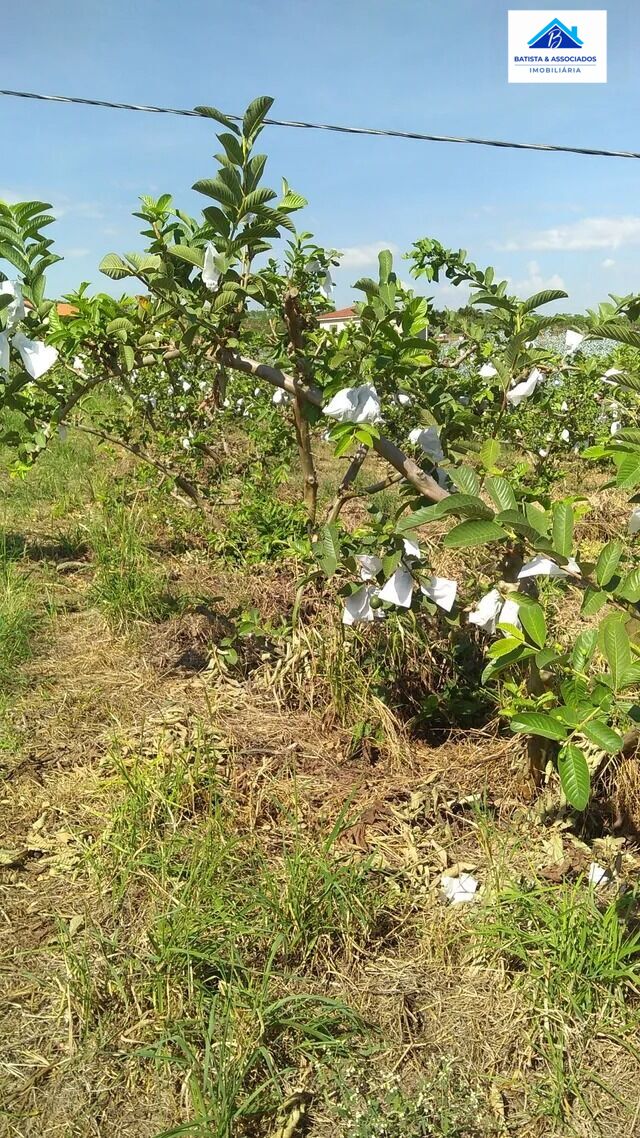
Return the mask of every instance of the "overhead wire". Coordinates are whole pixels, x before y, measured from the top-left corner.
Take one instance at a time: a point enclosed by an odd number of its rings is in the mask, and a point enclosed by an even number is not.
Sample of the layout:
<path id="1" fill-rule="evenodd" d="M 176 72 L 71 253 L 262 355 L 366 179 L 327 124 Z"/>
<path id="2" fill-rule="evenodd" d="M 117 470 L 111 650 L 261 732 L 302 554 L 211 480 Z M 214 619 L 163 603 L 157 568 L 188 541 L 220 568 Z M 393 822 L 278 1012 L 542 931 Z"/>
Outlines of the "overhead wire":
<path id="1" fill-rule="evenodd" d="M 562 144 L 539 143 L 448 135 L 431 134 L 415 131 L 354 126 L 267 117 L 263 120 L 266 125 L 306 130 L 325 131 L 357 136 L 384 137 L 426 142 L 457 144 L 530 151 L 573 154 L 583 156 L 640 159 L 640 152 L 593 147 L 574 146 Z M 0 96 L 55 103 L 87 106 L 147 113 L 175 115 L 185 117 L 209 117 L 202 111 L 198 110 L 119 102 L 82 97 L 44 94 L 35 92 L 0 89 Z M 242 116 L 227 113 L 226 117 L 235 122 L 242 122 Z"/>

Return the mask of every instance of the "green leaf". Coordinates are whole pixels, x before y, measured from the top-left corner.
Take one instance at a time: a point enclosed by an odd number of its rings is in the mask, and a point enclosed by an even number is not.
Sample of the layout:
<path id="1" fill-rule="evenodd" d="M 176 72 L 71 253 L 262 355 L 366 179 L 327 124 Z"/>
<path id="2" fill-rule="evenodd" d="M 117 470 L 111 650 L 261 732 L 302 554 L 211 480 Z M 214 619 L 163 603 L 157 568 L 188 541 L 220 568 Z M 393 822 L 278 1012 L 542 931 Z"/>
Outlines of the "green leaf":
<path id="1" fill-rule="evenodd" d="M 278 209 L 292 211 L 301 209 L 307 206 L 308 200 L 302 195 L 289 189 L 284 195 L 279 203 Z"/>
<path id="2" fill-rule="evenodd" d="M 511 309 L 512 305 L 508 298 L 495 295 L 491 293 L 477 293 L 472 296 L 470 304 L 485 304 L 506 309 Z"/>
<path id="3" fill-rule="evenodd" d="M 636 428 L 623 428 L 616 433 L 615 438 L 615 443 L 624 442 L 632 443 L 636 445 L 640 444 L 640 429 Z M 639 387 L 640 389 L 640 377 L 638 377 Z"/>
<path id="4" fill-rule="evenodd" d="M 519 617 L 523 627 L 532 641 L 541 648 L 545 645 L 547 630 L 545 616 L 542 607 L 538 604 L 522 606 L 519 610 Z"/>
<path id="5" fill-rule="evenodd" d="M 266 96 L 259 96 L 249 104 L 244 114 L 242 128 L 245 139 L 252 139 L 257 133 L 274 102 L 273 98 Z"/>
<path id="6" fill-rule="evenodd" d="M 552 740 L 563 741 L 566 737 L 566 731 L 562 724 L 543 712 L 522 712 L 512 718 L 510 725 L 511 730 L 515 732 L 544 737 Z"/>
<path id="7" fill-rule="evenodd" d="M 266 187 L 261 187 L 252 191 L 245 196 L 243 203 L 243 212 L 246 213 L 256 212 L 261 206 L 266 204 L 277 196 L 274 191 Z"/>
<path id="8" fill-rule="evenodd" d="M 500 457 L 501 451 L 500 443 L 494 439 L 487 439 L 481 446 L 479 454 L 480 459 L 485 470 L 490 472 L 495 469 L 497 463 Z"/>
<path id="9" fill-rule="evenodd" d="M 242 191 L 236 188 L 233 189 L 219 178 L 213 179 L 202 179 L 193 184 L 192 188 L 197 192 L 201 193 L 218 201 L 224 206 L 238 208 L 242 200 Z"/>
<path id="10" fill-rule="evenodd" d="M 330 578 L 334 575 L 338 566 L 340 558 L 340 540 L 338 526 L 334 523 L 329 523 L 323 528 L 319 544 L 320 564 L 326 576 Z"/>
<path id="11" fill-rule="evenodd" d="M 380 284 L 385 284 L 389 279 L 392 272 L 393 262 L 391 251 L 386 249 L 380 251 L 378 255 L 379 269 L 379 276 Z"/>
<path id="12" fill-rule="evenodd" d="M 569 804 L 578 810 L 584 810 L 589 802 L 590 792 L 590 775 L 588 765 L 584 754 L 580 748 L 574 744 L 568 743 L 561 750 L 558 757 L 558 769 L 562 788 Z"/>
<path id="13" fill-rule="evenodd" d="M 616 595 L 632 603 L 637 603 L 640 599 L 640 567 L 630 571 L 622 580 L 615 590 Z"/>
<path id="14" fill-rule="evenodd" d="M 335 446 L 334 453 L 334 457 L 341 457 L 342 455 L 347 453 L 353 444 L 353 437 L 351 432 L 341 437 L 337 442 Z"/>
<path id="15" fill-rule="evenodd" d="M 489 475 L 485 482 L 485 487 L 488 493 L 498 510 L 504 511 L 511 510 L 517 510 L 517 503 L 514 491 L 506 478 L 496 475 Z"/>
<path id="16" fill-rule="evenodd" d="M 583 724 L 580 728 L 580 731 L 586 738 L 600 749 L 610 754 L 617 754 L 621 750 L 623 743 L 622 737 L 604 722 L 595 719 Z"/>
<path id="17" fill-rule="evenodd" d="M 30 276 L 31 266 L 19 250 L 12 245 L 5 242 L 0 242 L 0 260 L 5 259 L 22 273 L 26 277 Z"/>
<path id="18" fill-rule="evenodd" d="M 158 270 L 161 266 L 161 260 L 159 256 L 155 254 L 142 254 L 135 252 L 125 254 L 127 260 L 133 267 L 137 273 L 141 273 Z"/>
<path id="19" fill-rule="evenodd" d="M 468 548 L 507 537 L 506 531 L 492 521 L 481 519 L 471 519 L 457 525 L 445 535 L 443 543 L 446 548 Z"/>
<path id="20" fill-rule="evenodd" d="M 480 482 L 474 470 L 470 467 L 464 465 L 458 467 L 449 469 L 448 473 L 454 483 L 460 491 L 471 496 L 477 496 L 480 489 Z"/>
<path id="21" fill-rule="evenodd" d="M 541 306 L 552 302 L 567 298 L 568 294 L 562 290 L 552 289 L 546 289 L 532 295 L 523 302 L 520 310 L 524 314 L 528 313 Z"/>
<path id="22" fill-rule="evenodd" d="M 626 454 L 618 467 L 615 482 L 616 486 L 621 489 L 630 489 L 636 486 L 640 481 L 640 454 Z"/>
<path id="23" fill-rule="evenodd" d="M 527 646 L 524 643 L 516 641 L 518 647 L 514 649 L 509 653 L 489 662 L 481 674 L 481 682 L 485 683 L 497 675 L 511 667 L 512 664 L 521 662 L 535 654 L 535 649 Z"/>
<path id="24" fill-rule="evenodd" d="M 399 564 L 402 558 L 402 550 L 398 550 L 389 554 L 382 558 L 382 571 L 386 579 L 393 575 Z"/>
<path id="25" fill-rule="evenodd" d="M 589 665 L 594 654 L 597 642 L 597 628 L 583 630 L 577 637 L 572 651 L 571 662 L 574 670 L 580 673 L 585 673 Z"/>
<path id="26" fill-rule="evenodd" d="M 554 709 L 554 716 L 559 718 L 570 727 L 574 729 L 580 727 L 593 711 L 593 705 L 587 702 L 581 702 L 581 703 L 568 706 L 559 706 Z"/>
<path id="27" fill-rule="evenodd" d="M 604 618 L 599 627 L 598 634 L 598 644 L 609 666 L 614 688 L 616 690 L 623 674 L 631 664 L 631 652 L 629 638 L 623 623 L 623 618 L 616 613 Z"/>
<path id="28" fill-rule="evenodd" d="M 565 502 L 560 502 L 553 505 L 552 538 L 552 542 L 554 551 L 564 557 L 570 556 L 573 545 L 573 534 L 574 518 L 572 506 Z"/>
<path id="29" fill-rule="evenodd" d="M 442 517 L 452 514 L 458 514 L 469 517 L 493 519 L 495 513 L 480 498 L 459 493 L 453 494 L 437 503 L 437 516 Z"/>
<path id="30" fill-rule="evenodd" d="M 493 511 L 479 498 L 464 494 L 453 494 L 431 506 L 423 508 L 399 520 L 396 528 L 399 533 L 405 531 L 452 514 L 457 514 L 474 518 L 493 518 Z"/>
<path id="31" fill-rule="evenodd" d="M 497 523 L 506 527 L 533 541 L 538 538 L 538 531 L 531 526 L 524 515 L 519 510 L 507 509 L 497 514 L 495 519 Z"/>
<path id="32" fill-rule="evenodd" d="M 231 118 L 216 108 L 211 106 L 204 106 L 200 105 L 193 108 L 196 112 L 204 117 L 212 118 L 213 119 L 226 127 L 236 135 L 240 136 L 240 131 Z"/>
<path id="33" fill-rule="evenodd" d="M 119 280 L 133 275 L 132 269 L 123 261 L 121 257 L 114 253 L 110 253 L 103 258 L 99 266 L 100 271 L 114 280 Z"/>
<path id="34" fill-rule="evenodd" d="M 436 509 L 438 504 L 422 508 L 415 512 L 399 519 L 396 525 L 396 532 L 403 533 L 409 530 L 419 527 L 437 519 L 441 516 Z"/>
<path id="35" fill-rule="evenodd" d="M 168 245 L 168 250 L 170 254 L 198 268 L 202 268 L 204 264 L 204 257 L 205 253 L 203 248 L 198 248 L 181 244 Z"/>
<path id="36" fill-rule="evenodd" d="M 135 361 L 134 349 L 128 344 L 121 344 L 119 349 L 124 366 L 127 372 L 131 372 L 133 369 Z"/>
<path id="37" fill-rule="evenodd" d="M 633 347 L 640 347 L 640 332 L 628 323 L 621 321 L 609 320 L 593 328 L 591 334 L 600 338 L 608 339 L 612 339 Z"/>
<path id="38" fill-rule="evenodd" d="M 227 160 L 233 164 L 240 167 L 244 166 L 244 157 L 241 142 L 237 133 L 230 133 L 222 132 L 217 135 L 219 141 L 224 148 Z"/>
<path id="39" fill-rule="evenodd" d="M 624 545 L 619 541 L 615 540 L 607 543 L 602 549 L 597 560 L 595 572 L 597 581 L 600 586 L 604 586 L 609 583 L 616 571 L 624 550 Z"/>
<path id="40" fill-rule="evenodd" d="M 531 503 L 525 504 L 525 513 L 528 523 L 542 536 L 549 534 L 550 522 L 550 518 L 547 512 L 543 510 Z"/>
<path id="41" fill-rule="evenodd" d="M 640 663 L 635 663 L 623 672 L 620 678 L 620 689 L 622 690 L 628 687 L 633 687 L 640 686 Z"/>
<path id="42" fill-rule="evenodd" d="M 585 592 L 580 612 L 584 617 L 595 615 L 609 599 L 607 593 L 596 589 L 589 585 Z"/>
<path id="43" fill-rule="evenodd" d="M 522 641 L 514 637 L 507 636 L 494 642 L 487 650 L 487 656 L 492 659 L 497 659 L 515 650 L 523 645 Z"/>

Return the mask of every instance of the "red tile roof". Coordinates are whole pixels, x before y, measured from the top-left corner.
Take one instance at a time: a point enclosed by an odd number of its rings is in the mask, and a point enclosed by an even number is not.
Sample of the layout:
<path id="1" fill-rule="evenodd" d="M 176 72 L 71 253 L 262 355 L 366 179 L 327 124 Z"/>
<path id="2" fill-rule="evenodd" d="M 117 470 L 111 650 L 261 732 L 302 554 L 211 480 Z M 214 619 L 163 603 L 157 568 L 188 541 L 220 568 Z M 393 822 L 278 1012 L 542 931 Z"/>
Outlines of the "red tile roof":
<path id="1" fill-rule="evenodd" d="M 68 316 L 73 315 L 78 312 L 78 309 L 74 306 L 66 302 L 56 302 L 56 309 L 59 316 Z M 27 309 L 31 309 L 35 307 L 27 297 L 24 302 Z"/>
<path id="2" fill-rule="evenodd" d="M 357 315 L 353 307 L 347 307 L 323 314 L 318 318 L 320 322 L 325 322 L 337 320 L 347 320 L 355 318 Z"/>

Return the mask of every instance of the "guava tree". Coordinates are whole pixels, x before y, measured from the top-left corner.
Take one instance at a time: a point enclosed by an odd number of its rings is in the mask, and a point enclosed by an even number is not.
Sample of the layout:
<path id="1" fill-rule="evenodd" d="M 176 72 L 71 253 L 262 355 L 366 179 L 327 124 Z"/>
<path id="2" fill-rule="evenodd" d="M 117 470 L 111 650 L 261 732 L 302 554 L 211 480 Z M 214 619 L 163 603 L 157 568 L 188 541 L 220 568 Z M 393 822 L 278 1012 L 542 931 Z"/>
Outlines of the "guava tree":
<path id="1" fill-rule="evenodd" d="M 193 186 L 208 201 L 199 221 L 176 209 L 169 197 L 142 200 L 144 251 L 104 257 L 102 272 L 135 288 L 135 299 L 89 298 L 83 289 L 71 298 L 76 312 L 51 324 L 51 336 L 74 377 L 71 390 L 52 412 L 52 422 L 66 423 L 95 383 L 109 382 L 127 410 L 116 425 L 125 441 L 144 424 L 153 439 L 155 412 L 195 418 L 181 444 L 207 446 L 207 427 L 227 411 L 234 375 L 258 384 L 253 397 L 271 399 L 292 420 L 315 559 L 309 576 L 336 579 L 344 600 L 343 622 L 348 626 L 379 623 L 392 613 L 420 609 L 453 633 L 463 623 L 487 641 L 483 682 L 495 684 L 511 728 L 528 736 L 531 768 L 539 778 L 548 759 L 556 762 L 568 802 L 582 810 L 589 797 L 590 765 L 620 750 L 637 711 L 634 700 L 640 674 L 634 630 L 640 597 L 640 563 L 633 543 L 637 510 L 630 515 L 629 530 L 604 543 L 594 561 L 581 556 L 579 523 L 587 506 L 575 496 L 557 498 L 541 446 L 533 464 L 526 460 L 529 439 L 522 440 L 525 460 L 506 476 L 504 443 L 512 444 L 525 411 L 584 376 L 587 345 L 609 339 L 634 355 L 640 344 L 639 305 L 633 297 L 615 299 L 567 327 L 560 350 L 544 339 L 559 320 L 539 311 L 566 294 L 548 289 L 524 300 L 509 294 L 507 283 L 429 238 L 416 243 L 411 255 L 414 277 L 437 281 L 440 274 L 471 289 L 471 315 L 460 319 L 453 344 L 431 302 L 399 281 L 390 252 L 380 253 L 377 277 L 357 280 L 359 321 L 341 332 L 329 334 L 317 322 L 330 290 L 335 254 L 316 245 L 308 233 L 296 234 L 292 217 L 307 203 L 284 180 L 279 194 L 264 182 L 266 156 L 255 150 L 271 100 L 263 96 L 249 106 L 240 126 L 214 108 L 197 108 L 221 126 L 216 172 Z M 398 487 L 397 507 L 374 517 L 359 550 L 339 526 L 343 506 L 355 492 L 373 495 L 395 483 Z M 617 487 L 633 492 L 640 483 L 639 439 L 628 426 L 588 457 L 615 462 Z M 318 522 L 314 440 L 323 433 L 346 468 L 326 518 Z M 552 590 L 580 592 L 585 626 L 571 646 L 548 620 Z M 441 541 L 448 550 L 486 550 L 480 562 L 474 552 L 460 581 L 437 576 L 430 525 L 452 524 Z M 631 367 L 594 367 L 590 383 L 605 383 L 623 402 L 631 419 L 638 389 Z M 362 487 L 362 468 L 376 462 L 371 483 Z M 607 605 L 598 624 L 592 617 Z"/>

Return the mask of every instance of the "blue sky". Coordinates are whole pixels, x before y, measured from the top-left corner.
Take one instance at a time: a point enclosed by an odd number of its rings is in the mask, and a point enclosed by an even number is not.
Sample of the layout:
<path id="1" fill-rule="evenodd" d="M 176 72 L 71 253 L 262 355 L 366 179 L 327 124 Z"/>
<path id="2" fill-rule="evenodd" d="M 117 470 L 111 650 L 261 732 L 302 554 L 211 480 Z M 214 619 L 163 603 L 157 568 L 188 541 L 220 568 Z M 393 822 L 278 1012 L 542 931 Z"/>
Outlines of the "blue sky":
<path id="1" fill-rule="evenodd" d="M 111 0 L 107 5 L 78 0 L 29 0 L 4 20 L 0 53 L 3 87 L 190 108 L 204 102 L 238 113 L 257 93 L 274 95 L 276 116 L 388 128 L 640 150 L 636 128 L 640 81 L 635 59 L 640 32 L 640 7 L 631 0 L 609 0 L 609 82 L 605 85 L 507 85 L 507 9 L 528 7 L 513 0 L 456 0 L 444 5 L 421 0 L 195 0 Z M 492 264 L 522 295 L 541 287 L 566 287 L 575 310 L 615 292 L 640 291 L 637 255 L 640 248 L 640 161 L 520 152 L 389 139 L 360 138 L 271 127 L 262 135 L 274 186 L 282 175 L 311 202 L 297 224 L 314 232 L 319 242 L 346 251 L 344 267 L 337 274 L 336 304 L 350 303 L 352 281 L 374 268 L 376 249 L 387 245 L 402 254 L 418 236 L 432 235 L 455 247 L 463 246 L 478 264 Z M 10 200 L 37 196 L 53 203 L 60 220 L 50 231 L 66 261 L 51 272 L 48 292 L 61 294 L 85 278 L 100 288 L 114 288 L 96 269 L 103 253 L 137 248 L 137 219 L 130 218 L 139 194 L 170 192 L 185 210 L 196 212 L 207 202 L 188 188 L 195 180 L 212 174 L 215 143 L 211 122 L 0 98 L 0 196 Z M 453 289 L 434 290 L 446 304 L 456 302 Z"/>

